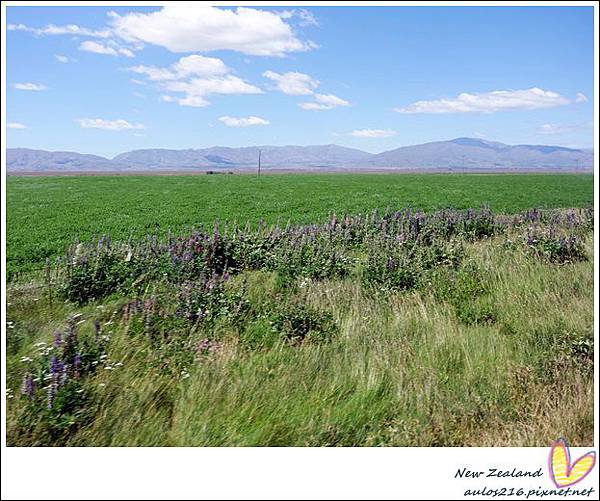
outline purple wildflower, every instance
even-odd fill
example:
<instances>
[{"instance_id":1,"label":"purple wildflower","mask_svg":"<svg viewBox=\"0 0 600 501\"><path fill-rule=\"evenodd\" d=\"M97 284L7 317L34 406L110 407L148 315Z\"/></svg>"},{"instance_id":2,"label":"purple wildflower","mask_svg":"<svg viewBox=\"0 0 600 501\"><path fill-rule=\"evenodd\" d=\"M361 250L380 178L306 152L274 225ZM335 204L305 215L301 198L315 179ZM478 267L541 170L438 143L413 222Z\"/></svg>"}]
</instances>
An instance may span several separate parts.
<instances>
[{"instance_id":1,"label":"purple wildflower","mask_svg":"<svg viewBox=\"0 0 600 501\"><path fill-rule=\"evenodd\" d=\"M73 374L75 378L79 378L81 376L82 360L81 355L80 353L76 353L74 358L73 361Z\"/></svg>"},{"instance_id":2,"label":"purple wildflower","mask_svg":"<svg viewBox=\"0 0 600 501\"><path fill-rule=\"evenodd\" d=\"M64 354L69 353L75 348L77 341L76 322L74 317L70 317L67 322L68 325L65 337L64 344Z\"/></svg>"},{"instance_id":3,"label":"purple wildflower","mask_svg":"<svg viewBox=\"0 0 600 501\"><path fill-rule=\"evenodd\" d=\"M54 400L58 389L58 384L53 381L48 387L47 400L47 408L50 409L53 407Z\"/></svg>"},{"instance_id":4,"label":"purple wildflower","mask_svg":"<svg viewBox=\"0 0 600 501\"><path fill-rule=\"evenodd\" d=\"M527 241L527 245L530 246L532 246L533 245L535 241L533 236L532 233L528 233Z\"/></svg>"},{"instance_id":5,"label":"purple wildflower","mask_svg":"<svg viewBox=\"0 0 600 501\"><path fill-rule=\"evenodd\" d=\"M60 348L60 347L62 343L62 334L59 329L54 332L53 345L56 348Z\"/></svg>"},{"instance_id":6,"label":"purple wildflower","mask_svg":"<svg viewBox=\"0 0 600 501\"><path fill-rule=\"evenodd\" d=\"M24 377L21 389L21 394L25 395L31 399L33 399L35 391L35 383L32 375L29 374Z\"/></svg>"},{"instance_id":7,"label":"purple wildflower","mask_svg":"<svg viewBox=\"0 0 600 501\"><path fill-rule=\"evenodd\" d=\"M63 368L64 366L62 362L55 356L53 356L50 363L50 367L51 375L57 377L62 374Z\"/></svg>"},{"instance_id":8,"label":"purple wildflower","mask_svg":"<svg viewBox=\"0 0 600 501\"><path fill-rule=\"evenodd\" d=\"M197 343L196 350L199 355L209 355L216 352L220 350L221 346L221 342L213 341L206 338Z\"/></svg>"}]
</instances>

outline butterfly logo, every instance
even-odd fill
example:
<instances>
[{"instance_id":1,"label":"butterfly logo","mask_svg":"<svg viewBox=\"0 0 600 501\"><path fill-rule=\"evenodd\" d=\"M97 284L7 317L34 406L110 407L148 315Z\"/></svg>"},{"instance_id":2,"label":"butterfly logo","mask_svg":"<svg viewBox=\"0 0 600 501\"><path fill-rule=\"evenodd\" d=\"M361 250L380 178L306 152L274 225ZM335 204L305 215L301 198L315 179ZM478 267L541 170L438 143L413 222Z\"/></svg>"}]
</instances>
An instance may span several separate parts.
<instances>
[{"instance_id":1,"label":"butterfly logo","mask_svg":"<svg viewBox=\"0 0 600 501\"><path fill-rule=\"evenodd\" d=\"M596 461L596 451L591 451L581 456L573 462L571 462L570 451L567 443L564 438L560 438L552 444L548 462L550 475L555 485L559 488L567 487L575 484L581 481L591 472L595 465Z\"/></svg>"}]
</instances>

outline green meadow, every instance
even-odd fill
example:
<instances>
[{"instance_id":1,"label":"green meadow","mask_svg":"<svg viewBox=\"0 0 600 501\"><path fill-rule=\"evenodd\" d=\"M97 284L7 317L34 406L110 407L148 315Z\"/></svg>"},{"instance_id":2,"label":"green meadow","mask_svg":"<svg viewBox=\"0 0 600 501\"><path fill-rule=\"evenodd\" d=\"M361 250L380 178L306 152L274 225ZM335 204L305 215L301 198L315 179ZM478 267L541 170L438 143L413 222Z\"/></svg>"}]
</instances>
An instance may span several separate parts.
<instances>
[{"instance_id":1,"label":"green meadow","mask_svg":"<svg viewBox=\"0 0 600 501\"><path fill-rule=\"evenodd\" d=\"M143 236L147 233L181 230L192 226L213 225L215 221L237 221L241 224L263 220L268 223L307 223L324 220L331 214L357 214L377 209L414 207L429 211L446 207L461 209L489 204L494 211L512 213L534 207L543 208L576 207L590 205L593 200L593 176L589 174L578 175L510 174L493 175L395 174L285 174L256 177L252 175L150 176L7 177L7 252L9 272L40 268L47 257L55 258L77 239L84 240L107 233L114 239Z\"/></svg>"},{"instance_id":2,"label":"green meadow","mask_svg":"<svg viewBox=\"0 0 600 501\"><path fill-rule=\"evenodd\" d=\"M299 175L180 176L10 177L8 181L7 259L11 276L7 285L7 444L17 446L545 446L563 436L575 447L594 444L593 175L303 175Z\"/></svg>"}]
</instances>

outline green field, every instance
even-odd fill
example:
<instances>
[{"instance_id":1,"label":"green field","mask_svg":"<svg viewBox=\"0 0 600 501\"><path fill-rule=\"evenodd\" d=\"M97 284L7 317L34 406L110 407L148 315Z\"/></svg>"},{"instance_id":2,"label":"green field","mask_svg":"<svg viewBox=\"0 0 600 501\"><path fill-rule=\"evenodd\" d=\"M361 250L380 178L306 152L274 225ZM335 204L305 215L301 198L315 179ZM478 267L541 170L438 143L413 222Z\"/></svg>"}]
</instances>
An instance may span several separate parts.
<instances>
[{"instance_id":1,"label":"green field","mask_svg":"<svg viewBox=\"0 0 600 501\"><path fill-rule=\"evenodd\" d=\"M593 175L507 175L322 174L250 176L159 176L25 177L9 176L7 180L7 255L9 272L39 268L47 257L59 256L77 238L84 240L103 234L120 239L168 229L175 231L194 225L212 225L215 220L236 220L241 223L263 220L272 223L323 221L330 213L362 213L375 209L412 207L430 210L446 207L463 208L478 207L487 202L495 212L514 212L534 207L580 207L590 205L593 199Z\"/></svg>"},{"instance_id":2,"label":"green field","mask_svg":"<svg viewBox=\"0 0 600 501\"><path fill-rule=\"evenodd\" d=\"M593 179L592 175L271 175L260 178L247 176L129 177L11 177L8 181L8 260L12 271L24 271L7 283L6 353L7 445L15 446L546 446L560 436L576 447L594 443L594 329ZM213 230L215 220L259 221L291 223L280 228L263 225ZM46 256L59 256L77 236L82 242L37 274ZM91 240L91 236L110 233L112 239ZM410 205L426 211L396 210ZM158 230L158 238L144 237Z\"/></svg>"}]
</instances>

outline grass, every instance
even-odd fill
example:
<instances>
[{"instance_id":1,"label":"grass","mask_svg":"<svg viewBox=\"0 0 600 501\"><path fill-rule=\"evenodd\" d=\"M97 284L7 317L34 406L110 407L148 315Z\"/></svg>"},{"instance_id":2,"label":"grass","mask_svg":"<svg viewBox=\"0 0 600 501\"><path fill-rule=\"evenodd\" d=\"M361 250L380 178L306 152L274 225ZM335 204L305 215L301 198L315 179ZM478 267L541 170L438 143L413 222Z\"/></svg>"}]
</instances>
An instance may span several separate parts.
<instances>
[{"instance_id":1,"label":"grass","mask_svg":"<svg viewBox=\"0 0 600 501\"><path fill-rule=\"evenodd\" d=\"M512 213L530 208L580 207L590 205L593 199L593 175L565 175L519 174L515 175L367 174L282 175L252 176L160 176L26 177L11 176L7 177L7 263L9 275L42 267L45 259L60 256L75 239L87 240L97 235L108 234L119 240L143 236L149 232L180 231L189 226L212 225L214 221L236 220L243 224L263 220L269 223L290 221L300 223L322 221L332 213L365 213L377 208L419 207L428 211L444 207L465 208L488 204L497 212Z\"/></svg>"},{"instance_id":2,"label":"grass","mask_svg":"<svg viewBox=\"0 0 600 501\"><path fill-rule=\"evenodd\" d=\"M431 268L423 268L415 283L398 288L394 279L365 282L370 264L405 246L397 244L395 229L386 229L370 218L360 219L355 227L390 233L391 240L377 240L377 233L363 235L363 244L351 243L348 273L334 269L324 277L308 266L285 269L297 262L287 246L273 270L266 264L233 268L221 291L218 282L194 281L191 291L183 280L136 275L135 285L109 286L90 301L65 301L60 291L92 283L107 255L121 256L109 273L122 273L124 249L114 242L104 252L95 245L73 257L78 264L53 276L53 302L43 281L11 283L8 292L7 383L10 393L7 405L7 444L12 445L132 446L545 446L562 435L574 446L593 445L593 240L589 223L574 230L581 244L572 254L557 254L553 244L566 228L551 215L534 224L525 219L500 231L489 227L486 218L476 219L475 231L445 239L436 234L444 257L459 250L460 261L443 259ZM45 390L38 389L32 399L20 393L21 382L26 374L47 374L48 351L55 329L63 329L70 316L89 369L81 376L69 376L48 410ZM177 265L143 253L144 246L125 262L145 259L144 273L156 266L168 278ZM533 226L549 235L547 239L527 244ZM418 246L435 250L437 244L417 237ZM191 293L200 289L201 310ZM316 257L298 250L311 264ZM324 226L324 246L332 230ZM339 259L346 243L335 246ZM95 319L101 321L100 333L95 333ZM276 260L277 247L269 250ZM198 310L204 317L189 316Z\"/></svg>"}]
</instances>

